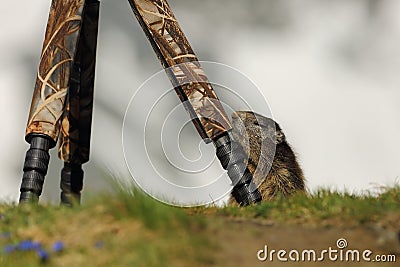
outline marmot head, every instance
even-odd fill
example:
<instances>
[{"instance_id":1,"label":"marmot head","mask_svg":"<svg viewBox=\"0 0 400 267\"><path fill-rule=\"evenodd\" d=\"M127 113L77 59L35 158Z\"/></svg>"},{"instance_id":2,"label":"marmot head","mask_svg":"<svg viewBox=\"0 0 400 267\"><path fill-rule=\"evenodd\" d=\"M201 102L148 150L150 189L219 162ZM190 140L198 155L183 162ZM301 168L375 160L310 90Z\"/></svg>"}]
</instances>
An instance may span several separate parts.
<instances>
[{"instance_id":1,"label":"marmot head","mask_svg":"<svg viewBox=\"0 0 400 267\"><path fill-rule=\"evenodd\" d=\"M277 144L282 143L286 141L285 135L282 130L278 123L273 120L273 119L265 117L259 114L249 111L237 111L232 114L232 123L238 132L244 137L246 133L246 128L248 132L253 129L261 129L266 132L271 139Z\"/></svg>"}]
</instances>

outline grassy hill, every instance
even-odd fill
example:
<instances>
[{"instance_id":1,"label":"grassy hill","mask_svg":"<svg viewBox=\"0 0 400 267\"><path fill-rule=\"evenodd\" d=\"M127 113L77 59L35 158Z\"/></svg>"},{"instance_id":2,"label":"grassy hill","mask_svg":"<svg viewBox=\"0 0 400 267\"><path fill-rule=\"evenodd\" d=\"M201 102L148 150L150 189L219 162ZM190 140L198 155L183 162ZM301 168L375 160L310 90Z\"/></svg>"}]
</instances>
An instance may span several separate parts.
<instances>
[{"instance_id":1,"label":"grassy hill","mask_svg":"<svg viewBox=\"0 0 400 267\"><path fill-rule=\"evenodd\" d=\"M317 249L334 245L338 237L346 238L352 247L369 248L376 253L384 253L397 256L397 263L381 263L375 266L398 266L400 249L400 243L397 236L400 229L400 187L384 189L381 194L374 196L358 196L327 191L320 191L310 196L298 195L286 199L280 198L270 202L245 208L237 207L223 207L179 208L167 206L137 192L133 194L123 192L100 194L83 205L71 208L54 206L21 206L0 204L0 266L12 267L17 266L255 266L259 265L280 266L285 263L262 263L257 260L256 253L267 243L277 249L283 248L292 249L310 248ZM299 263L295 266L321 266L321 263ZM349 266L342 263L326 262L326 266Z\"/></svg>"}]
</instances>

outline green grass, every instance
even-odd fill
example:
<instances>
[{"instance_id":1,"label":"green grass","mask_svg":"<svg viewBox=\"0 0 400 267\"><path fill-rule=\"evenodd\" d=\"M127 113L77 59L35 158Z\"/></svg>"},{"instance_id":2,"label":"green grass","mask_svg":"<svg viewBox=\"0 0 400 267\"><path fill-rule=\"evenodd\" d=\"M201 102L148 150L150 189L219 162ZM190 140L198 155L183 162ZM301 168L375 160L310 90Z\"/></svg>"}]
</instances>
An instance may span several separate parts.
<instances>
[{"instance_id":1,"label":"green grass","mask_svg":"<svg viewBox=\"0 0 400 267\"><path fill-rule=\"evenodd\" d=\"M199 217L191 218L181 209L159 203L137 192L133 195L121 192L116 194L99 195L81 207L72 208L49 206L28 206L0 205L0 213L2 217L0 221L0 245L3 250L8 245L17 245L24 240L40 242L42 246L50 255L47 262L42 261L35 250L25 251L16 250L9 253L1 251L0 258L0 266L42 266L46 263L51 266L165 266L166 261L171 266L201 266L211 262L208 252L213 248L212 244L201 234L205 227L204 221ZM65 249L58 253L50 251L55 241L63 241Z\"/></svg>"},{"instance_id":2,"label":"green grass","mask_svg":"<svg viewBox=\"0 0 400 267\"><path fill-rule=\"evenodd\" d=\"M357 195L346 193L340 193L328 190L320 190L311 195L300 194L287 198L279 197L275 200L246 208L229 206L221 209L216 209L215 213L223 216L253 218L265 219L296 224L336 226L344 225L349 226L378 222L385 223L392 223L384 220L390 220L394 216L400 219L400 186L383 189L379 195L366 194L364 195Z\"/></svg>"},{"instance_id":3,"label":"green grass","mask_svg":"<svg viewBox=\"0 0 400 267\"><path fill-rule=\"evenodd\" d=\"M225 231L229 237L229 230L224 227L226 220L239 217L242 222L248 220L269 221L311 227L315 226L352 227L378 223L384 226L397 226L400 219L400 187L396 186L385 190L377 196L368 195L358 196L347 193L339 193L326 190L321 190L311 195L295 195L289 198L280 197L272 201L248 207L223 207L180 208L167 206L137 192L132 194L124 192L99 194L83 205L71 208L52 206L23 206L0 204L0 266L12 267L21 266L144 266L212 266L219 244L215 238L215 231ZM25 240L40 242L42 248L49 252L49 259L43 262L34 250L26 251L17 250L7 253L2 250L8 245L16 245ZM53 252L51 248L56 241L62 241L65 247L61 252ZM251 227L243 228L251 231Z\"/></svg>"}]
</instances>

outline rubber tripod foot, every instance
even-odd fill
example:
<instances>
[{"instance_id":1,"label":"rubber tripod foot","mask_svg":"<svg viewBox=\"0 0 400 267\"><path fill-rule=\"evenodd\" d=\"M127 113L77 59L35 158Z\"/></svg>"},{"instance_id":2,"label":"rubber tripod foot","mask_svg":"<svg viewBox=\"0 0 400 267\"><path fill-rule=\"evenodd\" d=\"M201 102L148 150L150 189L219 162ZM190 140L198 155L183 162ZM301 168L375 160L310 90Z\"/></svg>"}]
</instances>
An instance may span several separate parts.
<instances>
[{"instance_id":1,"label":"rubber tripod foot","mask_svg":"<svg viewBox=\"0 0 400 267\"><path fill-rule=\"evenodd\" d=\"M65 163L63 168L61 172L61 180L60 184L61 192L61 205L72 206L76 204L80 205L81 195L81 191L83 187L83 179L84 173L82 169L82 164Z\"/></svg>"},{"instance_id":2,"label":"rubber tripod foot","mask_svg":"<svg viewBox=\"0 0 400 267\"><path fill-rule=\"evenodd\" d=\"M228 171L228 175L231 180L234 187L231 194L239 205L244 206L261 202L262 197L257 187L253 181L252 175L248 169L245 162L246 156L240 144L234 140L228 132L228 133L218 138L214 143L217 156L221 163L223 168Z\"/></svg>"},{"instance_id":3,"label":"rubber tripod foot","mask_svg":"<svg viewBox=\"0 0 400 267\"><path fill-rule=\"evenodd\" d=\"M50 156L48 152L51 147L54 146L53 141L49 136L38 134L33 134L27 139L30 143L30 147L26 154L23 170L24 171L21 185L20 192L21 192L19 202L22 203L37 203L42 192L43 185L45 177L47 173Z\"/></svg>"}]
</instances>

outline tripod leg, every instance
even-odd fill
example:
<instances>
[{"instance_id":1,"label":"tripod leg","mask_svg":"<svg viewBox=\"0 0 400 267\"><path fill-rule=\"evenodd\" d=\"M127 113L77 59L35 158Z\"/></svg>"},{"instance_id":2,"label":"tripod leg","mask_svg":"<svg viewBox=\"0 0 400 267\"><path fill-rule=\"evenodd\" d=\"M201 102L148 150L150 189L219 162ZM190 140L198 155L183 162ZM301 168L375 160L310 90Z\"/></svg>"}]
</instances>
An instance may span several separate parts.
<instances>
[{"instance_id":1,"label":"tripod leg","mask_svg":"<svg viewBox=\"0 0 400 267\"><path fill-rule=\"evenodd\" d=\"M61 172L61 180L60 184L61 192L61 203L67 205L71 205L75 202L80 203L81 191L83 187L83 175L82 164L89 160L93 98L95 71L96 52L98 28L99 8L99 1L95 0L87 0L84 7L81 32L70 81L70 85L67 97L65 113L62 121L59 148L59 158L64 161L64 167Z\"/></svg>"},{"instance_id":2,"label":"tripod leg","mask_svg":"<svg viewBox=\"0 0 400 267\"><path fill-rule=\"evenodd\" d=\"M49 160L48 150L55 146L59 133L61 120L64 109L69 80L80 30L82 9L84 1L74 0L52 0L39 67L32 100L30 112L26 129L26 140L31 146L27 153L25 160L23 177L20 192L20 202L37 202L41 194Z\"/></svg>"}]
</instances>

